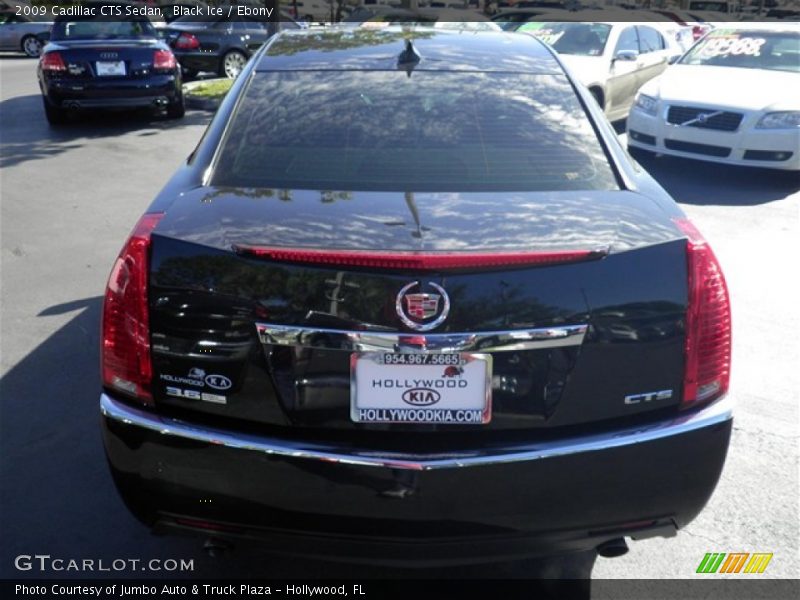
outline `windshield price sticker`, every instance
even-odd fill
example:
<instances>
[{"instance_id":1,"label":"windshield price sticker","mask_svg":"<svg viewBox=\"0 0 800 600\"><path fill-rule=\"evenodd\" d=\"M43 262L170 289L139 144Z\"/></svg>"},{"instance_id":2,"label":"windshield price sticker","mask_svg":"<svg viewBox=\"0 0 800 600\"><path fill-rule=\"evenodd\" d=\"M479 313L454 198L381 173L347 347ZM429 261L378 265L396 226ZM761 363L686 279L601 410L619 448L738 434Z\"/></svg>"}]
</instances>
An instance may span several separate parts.
<instances>
[{"instance_id":1,"label":"windshield price sticker","mask_svg":"<svg viewBox=\"0 0 800 600\"><path fill-rule=\"evenodd\" d=\"M713 57L733 55L734 56L761 56L761 48L766 42L765 38L744 37L734 34L730 35L709 38L700 50L700 54L704 57Z\"/></svg>"},{"instance_id":2,"label":"windshield price sticker","mask_svg":"<svg viewBox=\"0 0 800 600\"><path fill-rule=\"evenodd\" d=\"M491 355L462 353L374 353L355 353L351 355L351 417L354 422L368 423L484 424L490 422Z\"/></svg>"},{"instance_id":3,"label":"windshield price sticker","mask_svg":"<svg viewBox=\"0 0 800 600\"><path fill-rule=\"evenodd\" d=\"M543 29L530 29L526 30L539 39L548 44L551 45L555 44L564 34L564 31L557 32L551 29L541 28Z\"/></svg>"}]
</instances>

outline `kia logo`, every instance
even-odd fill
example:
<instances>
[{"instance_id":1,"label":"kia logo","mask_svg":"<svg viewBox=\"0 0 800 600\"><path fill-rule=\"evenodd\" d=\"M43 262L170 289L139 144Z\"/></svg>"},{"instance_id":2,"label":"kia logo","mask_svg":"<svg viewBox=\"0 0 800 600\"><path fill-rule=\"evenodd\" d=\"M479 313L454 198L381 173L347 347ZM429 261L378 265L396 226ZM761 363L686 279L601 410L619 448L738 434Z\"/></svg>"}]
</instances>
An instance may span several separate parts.
<instances>
[{"instance_id":1,"label":"kia logo","mask_svg":"<svg viewBox=\"0 0 800 600\"><path fill-rule=\"evenodd\" d=\"M414 388L405 391L402 395L403 401L412 406L428 406L438 403L442 396L436 391L428 388Z\"/></svg>"},{"instance_id":2,"label":"kia logo","mask_svg":"<svg viewBox=\"0 0 800 600\"><path fill-rule=\"evenodd\" d=\"M221 375L213 374L205 377L205 383L210 387L219 390L226 390L232 387L232 383L230 379Z\"/></svg>"}]
</instances>

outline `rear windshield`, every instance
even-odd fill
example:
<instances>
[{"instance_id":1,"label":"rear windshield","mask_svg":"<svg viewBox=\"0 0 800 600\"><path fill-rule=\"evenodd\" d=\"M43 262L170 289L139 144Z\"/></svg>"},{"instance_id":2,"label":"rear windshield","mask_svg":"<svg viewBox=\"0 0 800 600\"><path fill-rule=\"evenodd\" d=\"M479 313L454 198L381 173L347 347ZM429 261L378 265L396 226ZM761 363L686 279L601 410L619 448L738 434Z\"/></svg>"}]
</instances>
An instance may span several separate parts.
<instances>
[{"instance_id":1,"label":"rear windshield","mask_svg":"<svg viewBox=\"0 0 800 600\"><path fill-rule=\"evenodd\" d=\"M775 32L760 30L718 29L709 34L689 51L681 60L680 64L718 66L800 72L800 34L793 32Z\"/></svg>"},{"instance_id":2,"label":"rear windshield","mask_svg":"<svg viewBox=\"0 0 800 600\"><path fill-rule=\"evenodd\" d=\"M149 38L156 37L157 33L148 19L140 18L126 20L110 17L102 18L85 18L73 20L56 21L51 32L51 40L93 39L128 39L145 37Z\"/></svg>"},{"instance_id":3,"label":"rear windshield","mask_svg":"<svg viewBox=\"0 0 800 600\"><path fill-rule=\"evenodd\" d=\"M229 126L214 173L213 183L218 186L295 188L328 190L487 191L597 190L619 189L614 174L598 139L568 80L562 75L534 75L509 73L445 72L414 71L410 77L403 71L256 72Z\"/></svg>"}]
</instances>

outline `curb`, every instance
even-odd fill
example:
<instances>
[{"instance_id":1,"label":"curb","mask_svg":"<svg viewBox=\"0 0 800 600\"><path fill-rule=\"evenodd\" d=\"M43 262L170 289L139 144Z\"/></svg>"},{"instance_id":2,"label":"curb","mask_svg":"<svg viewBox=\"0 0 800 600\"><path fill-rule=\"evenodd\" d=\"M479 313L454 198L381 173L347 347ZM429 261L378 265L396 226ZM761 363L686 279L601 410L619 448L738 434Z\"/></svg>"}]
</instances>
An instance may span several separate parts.
<instances>
[{"instance_id":1,"label":"curb","mask_svg":"<svg viewBox=\"0 0 800 600\"><path fill-rule=\"evenodd\" d=\"M224 98L218 99L212 99L195 96L191 93L194 89L200 86L218 80L216 79L207 79L205 80L194 81L183 84L183 91L186 107L188 108L213 112L217 110Z\"/></svg>"}]
</instances>

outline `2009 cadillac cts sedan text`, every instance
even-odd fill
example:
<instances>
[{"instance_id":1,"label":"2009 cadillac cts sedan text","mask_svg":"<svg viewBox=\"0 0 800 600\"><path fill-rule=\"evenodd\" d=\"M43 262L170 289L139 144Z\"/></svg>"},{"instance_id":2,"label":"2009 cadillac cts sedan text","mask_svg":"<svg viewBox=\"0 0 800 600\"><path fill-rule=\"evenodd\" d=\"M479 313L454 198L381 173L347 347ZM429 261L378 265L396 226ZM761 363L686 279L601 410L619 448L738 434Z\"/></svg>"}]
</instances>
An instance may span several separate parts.
<instances>
[{"instance_id":1,"label":"2009 cadillac cts sedan text","mask_svg":"<svg viewBox=\"0 0 800 600\"><path fill-rule=\"evenodd\" d=\"M533 37L499 33L472 34L392 29L281 33L247 64L198 146L141 218L114 264L104 301L101 404L105 446L116 485L134 515L156 529L261 539L284 553L333 556L378 563L460 562L620 548L619 539L672 535L695 517L710 497L724 464L732 422L727 394L730 368L730 309L723 275L709 245L666 193L628 158L589 92L571 81L550 49Z\"/></svg>"}]
</instances>

